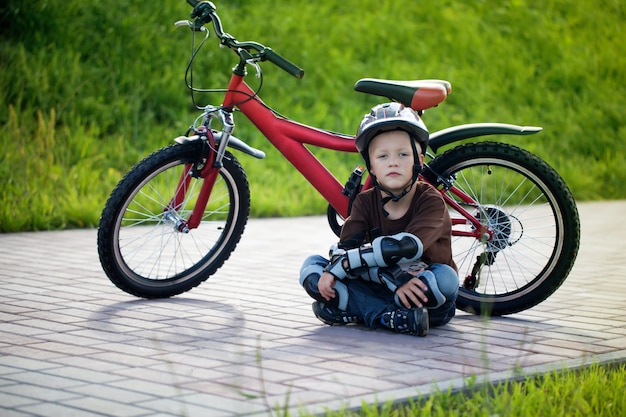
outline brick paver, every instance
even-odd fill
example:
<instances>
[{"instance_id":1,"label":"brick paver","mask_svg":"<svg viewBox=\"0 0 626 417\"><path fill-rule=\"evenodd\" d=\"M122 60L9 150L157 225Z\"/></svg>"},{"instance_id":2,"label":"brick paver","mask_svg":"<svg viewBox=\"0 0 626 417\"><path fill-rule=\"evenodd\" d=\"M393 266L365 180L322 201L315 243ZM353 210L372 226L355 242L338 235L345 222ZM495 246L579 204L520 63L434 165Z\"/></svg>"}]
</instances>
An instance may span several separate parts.
<instances>
[{"instance_id":1,"label":"brick paver","mask_svg":"<svg viewBox=\"0 0 626 417\"><path fill-rule=\"evenodd\" d=\"M426 339L355 327L326 327L313 317L309 299L297 282L299 266L307 255L324 252L335 239L322 217L250 220L241 243L225 266L201 286L183 295L165 300L142 300L123 293L107 280L98 263L95 229L0 235L0 416L226 416L270 415L276 406L315 412L359 405L363 402L400 400L435 389L460 388L474 375L481 380L497 380L520 374L600 362L626 359L626 267L623 262L625 226L617 220L626 209L626 201L579 204L583 234L578 262L564 285L552 297L533 309L507 317L486 320L460 312L449 325L432 330Z\"/></svg>"}]
</instances>

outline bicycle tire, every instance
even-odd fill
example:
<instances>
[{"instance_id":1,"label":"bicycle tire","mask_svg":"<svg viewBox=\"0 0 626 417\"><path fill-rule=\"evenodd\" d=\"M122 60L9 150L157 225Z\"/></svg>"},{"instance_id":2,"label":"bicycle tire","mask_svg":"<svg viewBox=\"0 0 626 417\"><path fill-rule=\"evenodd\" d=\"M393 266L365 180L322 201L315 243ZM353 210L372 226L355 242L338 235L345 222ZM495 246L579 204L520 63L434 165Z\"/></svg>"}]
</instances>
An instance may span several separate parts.
<instances>
[{"instance_id":1,"label":"bicycle tire","mask_svg":"<svg viewBox=\"0 0 626 417\"><path fill-rule=\"evenodd\" d=\"M174 194L186 164L193 164L205 157L208 147L201 140L186 144L169 146L153 153L134 166L119 183L110 196L103 210L99 224L97 239L100 262L107 276L117 287L130 294L145 298L166 298L186 292L202 283L217 271L229 257L241 238L249 216L250 202L249 184L243 168L233 155L227 151L199 226L185 233L179 231L172 219L186 219L193 210L203 179L192 177L184 200L177 210L167 209Z\"/></svg>"},{"instance_id":2,"label":"bicycle tire","mask_svg":"<svg viewBox=\"0 0 626 417\"><path fill-rule=\"evenodd\" d=\"M493 142L479 142L456 147L435 158L427 168L426 177L444 178L453 181L455 186L469 195L478 203L477 207L467 206L468 210L479 217L483 225L491 224L494 229L494 236L489 242L470 237L453 236L453 254L461 279L457 308L474 314L497 316L520 312L537 305L556 291L563 283L574 264L578 252L580 239L580 224L578 212L573 196L563 180L553 168L532 153L512 145ZM470 277L477 264L481 266L475 283ZM468 231L475 230L469 223L463 227ZM459 198L454 199L463 205Z\"/></svg>"},{"instance_id":3,"label":"bicycle tire","mask_svg":"<svg viewBox=\"0 0 626 417\"><path fill-rule=\"evenodd\" d=\"M336 236L340 238L341 229L343 225L344 220L342 216L330 205L328 205L326 214L328 223L331 229Z\"/></svg>"}]
</instances>

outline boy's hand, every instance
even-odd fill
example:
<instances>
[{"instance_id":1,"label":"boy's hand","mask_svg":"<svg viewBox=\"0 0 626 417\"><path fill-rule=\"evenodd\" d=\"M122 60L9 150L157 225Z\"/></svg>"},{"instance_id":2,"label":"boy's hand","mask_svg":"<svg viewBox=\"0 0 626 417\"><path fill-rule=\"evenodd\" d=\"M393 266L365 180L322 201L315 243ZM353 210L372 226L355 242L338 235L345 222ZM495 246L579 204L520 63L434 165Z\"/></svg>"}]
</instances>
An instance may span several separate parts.
<instances>
[{"instance_id":1,"label":"boy's hand","mask_svg":"<svg viewBox=\"0 0 626 417\"><path fill-rule=\"evenodd\" d=\"M321 295L328 301L336 297L336 293L334 289L335 281L335 277L328 272L324 272L321 276L318 282L318 289Z\"/></svg>"},{"instance_id":2,"label":"boy's hand","mask_svg":"<svg viewBox=\"0 0 626 417\"><path fill-rule=\"evenodd\" d=\"M401 286L395 291L399 299L406 308L409 309L416 307L420 308L423 307L423 303L427 302L428 300L424 293L429 289L426 284L417 278L413 278Z\"/></svg>"}]
</instances>

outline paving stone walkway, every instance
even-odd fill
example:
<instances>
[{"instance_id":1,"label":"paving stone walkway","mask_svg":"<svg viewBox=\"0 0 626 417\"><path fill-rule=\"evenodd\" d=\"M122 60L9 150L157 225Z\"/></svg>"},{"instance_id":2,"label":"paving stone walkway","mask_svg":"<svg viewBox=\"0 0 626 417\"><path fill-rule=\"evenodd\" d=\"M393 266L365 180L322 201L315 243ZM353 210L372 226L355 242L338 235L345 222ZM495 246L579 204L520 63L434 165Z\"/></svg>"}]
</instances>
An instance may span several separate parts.
<instances>
[{"instance_id":1,"label":"paving stone walkway","mask_svg":"<svg viewBox=\"0 0 626 417\"><path fill-rule=\"evenodd\" d=\"M480 381L495 381L515 375L626 359L626 266L624 262L626 226L619 220L626 209L626 201L579 204L583 235L578 260L565 284L549 300L523 313L487 320L460 312L453 321L423 339L354 327L325 327L311 313L310 300L297 282L299 266L307 255L324 252L335 239L322 217L251 220L237 250L218 273L192 292L166 300L142 300L123 293L107 280L98 262L95 229L0 235L0 416L114 416L118 417L153 416L271 416L277 406L290 408L293 416L301 409L315 413L373 402L400 400L441 389L461 388L472 375Z\"/></svg>"}]
</instances>

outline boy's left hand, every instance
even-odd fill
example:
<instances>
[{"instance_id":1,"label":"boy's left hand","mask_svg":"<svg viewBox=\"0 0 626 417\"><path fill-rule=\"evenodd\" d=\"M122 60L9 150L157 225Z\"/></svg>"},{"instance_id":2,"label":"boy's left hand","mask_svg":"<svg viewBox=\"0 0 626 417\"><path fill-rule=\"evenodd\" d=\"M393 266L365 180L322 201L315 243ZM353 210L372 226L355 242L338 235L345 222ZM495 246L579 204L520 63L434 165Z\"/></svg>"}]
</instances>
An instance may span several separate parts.
<instances>
[{"instance_id":1,"label":"boy's left hand","mask_svg":"<svg viewBox=\"0 0 626 417\"><path fill-rule=\"evenodd\" d=\"M404 306L408 309L415 308L415 307L422 308L424 303L428 302L428 298L424 295L428 288L426 284L417 278L413 278L405 283L396 290L396 294Z\"/></svg>"}]
</instances>

